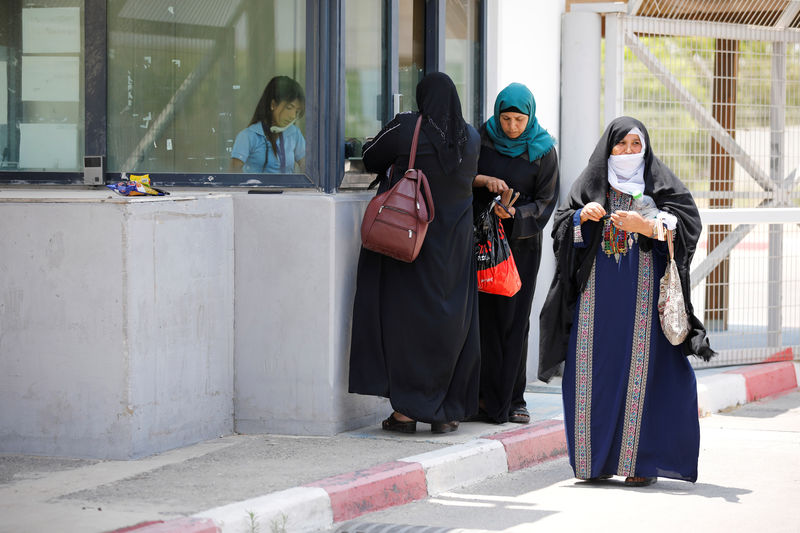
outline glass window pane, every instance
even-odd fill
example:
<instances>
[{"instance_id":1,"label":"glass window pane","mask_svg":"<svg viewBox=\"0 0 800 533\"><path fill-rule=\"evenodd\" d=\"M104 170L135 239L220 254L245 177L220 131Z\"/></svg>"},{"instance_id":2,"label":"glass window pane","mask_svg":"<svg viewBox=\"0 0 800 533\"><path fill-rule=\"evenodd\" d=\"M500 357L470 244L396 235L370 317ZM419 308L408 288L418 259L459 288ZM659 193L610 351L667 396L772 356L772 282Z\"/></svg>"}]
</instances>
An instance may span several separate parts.
<instances>
[{"instance_id":1,"label":"glass window pane","mask_svg":"<svg viewBox=\"0 0 800 533\"><path fill-rule=\"evenodd\" d=\"M109 0L108 170L114 172L151 172L208 173L211 181L215 173L242 172L254 174L238 181L255 184L266 182L256 174L304 172L305 156L305 2L301 0L194 0L190 2L163 2L159 0Z\"/></svg>"},{"instance_id":2,"label":"glass window pane","mask_svg":"<svg viewBox=\"0 0 800 533\"><path fill-rule=\"evenodd\" d=\"M386 51L383 45L383 4L374 0L347 0L345 6L345 37L344 41L345 53L345 117L346 158L351 159L360 158L362 145L365 139L374 136L381 128L384 121L385 97L384 91L385 83L383 66L386 60Z\"/></svg>"},{"instance_id":3,"label":"glass window pane","mask_svg":"<svg viewBox=\"0 0 800 533\"><path fill-rule=\"evenodd\" d=\"M417 110L416 97L416 86L424 75L425 61L425 0L399 0L398 11L398 21L399 25L398 36L399 64L399 91L401 95L400 112Z\"/></svg>"},{"instance_id":4,"label":"glass window pane","mask_svg":"<svg viewBox=\"0 0 800 533\"><path fill-rule=\"evenodd\" d=\"M83 167L84 134L83 61L83 0L40 0L36 2L0 2L0 169L77 171Z\"/></svg>"},{"instance_id":5,"label":"glass window pane","mask_svg":"<svg viewBox=\"0 0 800 533\"><path fill-rule=\"evenodd\" d=\"M479 30L480 0L448 0L446 4L446 18L445 71L453 80L458 90L462 105L462 112L465 120L477 127L482 121L480 95L480 51Z\"/></svg>"}]
</instances>

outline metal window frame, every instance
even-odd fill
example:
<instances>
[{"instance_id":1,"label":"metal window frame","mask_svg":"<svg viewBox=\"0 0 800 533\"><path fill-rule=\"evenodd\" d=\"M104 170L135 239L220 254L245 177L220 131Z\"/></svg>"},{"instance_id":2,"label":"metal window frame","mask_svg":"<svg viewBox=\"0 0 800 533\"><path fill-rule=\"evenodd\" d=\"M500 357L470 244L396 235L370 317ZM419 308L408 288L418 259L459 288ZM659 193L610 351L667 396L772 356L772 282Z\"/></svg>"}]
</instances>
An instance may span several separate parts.
<instances>
[{"instance_id":1,"label":"metal window frame","mask_svg":"<svg viewBox=\"0 0 800 533\"><path fill-rule=\"evenodd\" d=\"M107 155L107 111L108 95L107 91L108 59L107 0L85 0L84 11L84 62L85 96L84 109L85 155Z\"/></svg>"},{"instance_id":2,"label":"metal window frame","mask_svg":"<svg viewBox=\"0 0 800 533\"><path fill-rule=\"evenodd\" d=\"M480 50L478 57L478 73L479 77L478 92L477 98L479 99L479 113L478 122L482 121L482 117L486 117L486 101L487 83L486 76L488 63L487 48L488 20L488 0L481 0L479 15L478 35ZM476 129L481 124L475 124Z\"/></svg>"},{"instance_id":3,"label":"metal window frame","mask_svg":"<svg viewBox=\"0 0 800 533\"><path fill-rule=\"evenodd\" d=\"M257 187L318 188L326 192L332 192L343 173L343 155L342 151L343 141L343 103L338 101L343 93L341 74L342 57L339 37L341 25L341 0L306 0L306 76L308 87L313 88L308 99L311 108L307 114L311 126L306 134L309 145L306 174L270 174L258 175L265 184ZM84 32L84 154L107 156L108 145L107 141L108 99L107 85L108 67L108 0L84 0L83 12ZM215 173L150 173L151 179L162 186L252 186L244 183L253 176L225 172ZM0 183L43 185L83 185L83 171L38 171L3 169L0 173ZM105 172L106 183L119 179L119 172ZM340 108L340 113L331 113L330 109Z\"/></svg>"},{"instance_id":4,"label":"metal window frame","mask_svg":"<svg viewBox=\"0 0 800 533\"><path fill-rule=\"evenodd\" d=\"M400 110L399 93L399 0L384 0L384 12L382 32L383 36L384 58L383 69L384 81L383 92L385 96L383 104L383 123L389 122Z\"/></svg>"},{"instance_id":5,"label":"metal window frame","mask_svg":"<svg viewBox=\"0 0 800 533\"><path fill-rule=\"evenodd\" d=\"M446 0L426 0L425 27L425 66L424 71L426 75L435 72L443 72L445 65L446 21Z\"/></svg>"},{"instance_id":6,"label":"metal window frame","mask_svg":"<svg viewBox=\"0 0 800 533\"><path fill-rule=\"evenodd\" d=\"M334 193L344 179L344 126L345 122L344 51L342 43L344 0L306 0L306 43L307 125L306 137L309 148L306 158L306 174L269 174L259 175L264 184L258 188L316 188L326 193ZM108 156L108 0L84 0L83 12L84 30L84 155ZM445 65L445 40L446 0L426 0L425 73L440 71ZM397 91L398 37L397 32L398 0L384 0L387 61L385 65L387 102L383 106L388 118L393 116L393 96ZM233 173L155 173L149 173L152 180L162 186L255 187L244 182L252 176ZM33 171L0 169L0 183L43 185L83 185L83 171ZM481 49L478 68L481 81L478 89L482 115L485 110L486 22L488 1L482 0L479 25L479 38ZM119 172L105 172L106 183L120 179Z\"/></svg>"},{"instance_id":7,"label":"metal window frame","mask_svg":"<svg viewBox=\"0 0 800 533\"><path fill-rule=\"evenodd\" d=\"M444 72L446 65L446 8L447 0L426 0L425 36L425 75L434 72ZM478 15L478 41L480 49L477 66L479 81L477 88L477 97L480 104L478 110L479 114L478 121L486 114L486 80L487 50L486 42L487 36L488 0L480 0ZM475 127L481 125L476 123Z\"/></svg>"}]
</instances>

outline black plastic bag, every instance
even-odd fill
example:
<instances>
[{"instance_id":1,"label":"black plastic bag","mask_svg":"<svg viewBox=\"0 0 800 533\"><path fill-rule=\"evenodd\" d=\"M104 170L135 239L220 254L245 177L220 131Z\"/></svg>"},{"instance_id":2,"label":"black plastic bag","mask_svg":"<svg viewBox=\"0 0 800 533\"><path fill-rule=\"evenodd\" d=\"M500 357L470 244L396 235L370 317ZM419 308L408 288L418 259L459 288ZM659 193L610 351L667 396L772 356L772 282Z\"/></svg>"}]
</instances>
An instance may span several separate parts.
<instances>
[{"instance_id":1,"label":"black plastic bag","mask_svg":"<svg viewBox=\"0 0 800 533\"><path fill-rule=\"evenodd\" d=\"M478 289L482 292L512 297L521 289L521 280L507 239L500 219L494 212L494 201L487 208L479 214L474 226L475 243L474 247L477 263Z\"/></svg>"}]
</instances>

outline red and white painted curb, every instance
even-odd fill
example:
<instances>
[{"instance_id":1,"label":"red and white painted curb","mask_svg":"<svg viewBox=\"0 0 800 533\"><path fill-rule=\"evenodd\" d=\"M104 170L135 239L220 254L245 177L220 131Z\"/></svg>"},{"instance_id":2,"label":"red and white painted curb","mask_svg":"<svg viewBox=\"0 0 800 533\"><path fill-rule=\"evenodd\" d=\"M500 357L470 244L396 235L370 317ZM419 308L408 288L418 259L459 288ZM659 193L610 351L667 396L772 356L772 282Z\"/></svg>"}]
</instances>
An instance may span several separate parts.
<instances>
[{"instance_id":1,"label":"red and white painted curb","mask_svg":"<svg viewBox=\"0 0 800 533\"><path fill-rule=\"evenodd\" d=\"M754 365L737 368L708 376L698 379L698 413L703 416L748 403L777 394L795 389L800 385L800 363L787 361Z\"/></svg>"},{"instance_id":2,"label":"red and white painted curb","mask_svg":"<svg viewBox=\"0 0 800 533\"><path fill-rule=\"evenodd\" d=\"M255 530L266 531L311 532L329 529L336 523L352 519L364 514L422 499L504 473L521 469L566 455L566 443L563 421L546 420L518 429L504 432L434 451L323 479L306 485L219 507L185 518L120 530L138 533L223 533ZM698 411L701 416L791 390L796 389L800 383L800 364L786 361L743 367L698 378Z\"/></svg>"}]
</instances>

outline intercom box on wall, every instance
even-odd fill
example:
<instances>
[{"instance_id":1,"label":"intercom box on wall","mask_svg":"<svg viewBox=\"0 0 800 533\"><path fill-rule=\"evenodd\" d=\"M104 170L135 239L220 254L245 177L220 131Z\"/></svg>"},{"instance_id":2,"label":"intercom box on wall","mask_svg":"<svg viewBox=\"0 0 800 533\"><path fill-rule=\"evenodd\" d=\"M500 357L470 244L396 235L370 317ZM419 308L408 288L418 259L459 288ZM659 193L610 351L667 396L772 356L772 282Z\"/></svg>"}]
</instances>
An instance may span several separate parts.
<instances>
[{"instance_id":1,"label":"intercom box on wall","mask_svg":"<svg viewBox=\"0 0 800 533\"><path fill-rule=\"evenodd\" d=\"M104 185L105 161L104 156L84 156L84 185Z\"/></svg>"}]
</instances>

